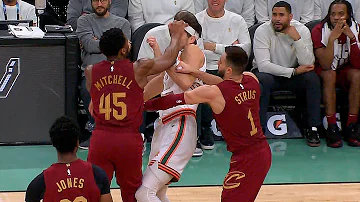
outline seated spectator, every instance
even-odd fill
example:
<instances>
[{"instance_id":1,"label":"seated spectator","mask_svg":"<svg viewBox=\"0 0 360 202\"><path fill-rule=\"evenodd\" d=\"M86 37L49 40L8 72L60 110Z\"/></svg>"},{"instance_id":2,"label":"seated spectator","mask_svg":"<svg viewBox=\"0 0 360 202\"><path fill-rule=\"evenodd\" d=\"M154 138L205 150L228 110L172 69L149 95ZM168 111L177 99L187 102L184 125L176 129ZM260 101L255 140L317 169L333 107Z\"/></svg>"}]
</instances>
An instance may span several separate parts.
<instances>
[{"instance_id":1,"label":"seated spectator","mask_svg":"<svg viewBox=\"0 0 360 202\"><path fill-rule=\"evenodd\" d=\"M316 20L320 19L324 19L328 13L328 11L330 4L334 1L332 0L315 0L314 15L314 19ZM348 0L349 3L351 3L353 9L354 17L356 22L360 22L360 0Z\"/></svg>"},{"instance_id":2,"label":"seated spectator","mask_svg":"<svg viewBox=\"0 0 360 202\"><path fill-rule=\"evenodd\" d=\"M233 45L241 47L249 56L251 47L251 42L246 22L243 17L235 13L234 13L224 9L226 0L217 0L219 1L208 0L208 8L195 15L203 28L204 51L206 58L206 64L207 72L216 75L218 71L218 63L222 54L225 52L225 47ZM201 104L201 125L198 125L198 128L201 128L200 142L202 149L214 149L214 142L213 138L214 134L211 128L212 116L211 108L206 104Z\"/></svg>"},{"instance_id":3,"label":"seated spectator","mask_svg":"<svg viewBox=\"0 0 360 202\"><path fill-rule=\"evenodd\" d=\"M291 5L293 18L294 19L304 24L313 20L314 18L314 0L284 0ZM269 21L272 15L272 9L276 2L279 2L279 0L255 0L255 8L256 18L258 22L264 22Z\"/></svg>"},{"instance_id":4,"label":"seated spectator","mask_svg":"<svg viewBox=\"0 0 360 202\"><path fill-rule=\"evenodd\" d=\"M80 16L86 14L94 13L94 11L91 4L92 0L69 0L68 6L67 9L67 24L70 24L73 28L75 31L77 28L77 21ZM127 14L128 2L128 0L111 0L110 14L111 13L120 17L125 18Z\"/></svg>"},{"instance_id":5,"label":"seated spectator","mask_svg":"<svg viewBox=\"0 0 360 202\"><path fill-rule=\"evenodd\" d=\"M312 31L312 37L316 59L315 71L319 74L323 82L323 96L328 126L326 138L328 147L341 147L342 143L341 136L336 121L336 94L335 87L338 86L348 91L349 109L346 127L344 131L344 138L350 146L360 146L360 137L358 133L358 128L357 124L360 98L360 60L359 25L354 20L354 15L351 4L347 1L343 0L335 0L330 4L327 15L320 24L316 25Z\"/></svg>"},{"instance_id":6,"label":"seated spectator","mask_svg":"<svg viewBox=\"0 0 360 202\"><path fill-rule=\"evenodd\" d=\"M246 22L248 27L251 27L255 22L255 7L254 0L228 0L225 4L225 9L240 15L244 18ZM194 0L195 8L195 12L198 13L208 8L208 4L207 0Z\"/></svg>"},{"instance_id":7,"label":"seated spectator","mask_svg":"<svg viewBox=\"0 0 360 202\"><path fill-rule=\"evenodd\" d=\"M195 13L194 4L193 0L130 0L129 5L128 12L130 24L131 24L132 32L135 32L138 28L146 23L158 23L167 24L172 21L176 13L182 10L186 10L192 13Z\"/></svg>"},{"instance_id":8,"label":"seated spectator","mask_svg":"<svg viewBox=\"0 0 360 202\"><path fill-rule=\"evenodd\" d=\"M88 65L92 65L106 59L105 55L102 54L99 48L99 40L104 32L112 28L120 28L126 36L127 38L131 38L130 24L126 19L117 16L109 12L110 4L110 0L92 0L92 6L94 13L86 15L82 15L78 20L77 24L78 26L76 32L80 42L82 50L82 70L84 70ZM86 129L91 132L94 128L94 120L91 116L88 110L88 107L90 103L90 97L89 93L86 88L86 80L84 75L81 84L81 97L84 103L84 107L87 113L89 121L86 125ZM80 144L80 148L87 149L89 141L85 141Z\"/></svg>"},{"instance_id":9,"label":"seated spectator","mask_svg":"<svg viewBox=\"0 0 360 202\"><path fill-rule=\"evenodd\" d=\"M36 26L37 20L36 14L35 11L35 6L21 0L3 0L2 3L3 9L0 9L0 20L31 20L33 21L33 25Z\"/></svg>"},{"instance_id":10,"label":"seated spectator","mask_svg":"<svg viewBox=\"0 0 360 202\"><path fill-rule=\"evenodd\" d=\"M255 32L254 39L254 66L253 71L260 81L261 87L260 114L261 124L264 131L267 126L267 111L271 93L275 90L284 89L298 92L299 91L306 91L306 97L308 117L308 125L305 136L309 146L320 146L320 139L317 127L321 125L320 108L321 95L320 86L320 80L314 71L314 57L311 36L309 29L304 25L293 19L290 4L284 1L280 1L275 4L272 10L272 17L271 21L260 25Z\"/></svg>"}]
</instances>

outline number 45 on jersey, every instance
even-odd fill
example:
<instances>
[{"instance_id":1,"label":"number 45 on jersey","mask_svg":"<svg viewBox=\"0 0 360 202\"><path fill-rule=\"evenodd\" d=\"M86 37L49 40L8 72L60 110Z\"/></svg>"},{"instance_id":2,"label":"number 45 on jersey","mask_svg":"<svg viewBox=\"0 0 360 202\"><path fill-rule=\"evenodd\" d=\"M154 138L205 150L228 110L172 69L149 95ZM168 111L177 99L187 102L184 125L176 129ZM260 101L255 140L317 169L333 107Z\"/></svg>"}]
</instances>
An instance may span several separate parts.
<instances>
[{"instance_id":1,"label":"number 45 on jersey","mask_svg":"<svg viewBox=\"0 0 360 202\"><path fill-rule=\"evenodd\" d=\"M119 100L119 99L127 97L125 92L120 92L122 93L111 93L106 95L106 97L103 93L100 99L99 110L100 114L105 114L105 120L110 120L112 116L114 119L118 120L123 120L127 115L127 107L125 103ZM110 107L114 105L117 109ZM118 112L121 111L120 113Z\"/></svg>"}]
</instances>

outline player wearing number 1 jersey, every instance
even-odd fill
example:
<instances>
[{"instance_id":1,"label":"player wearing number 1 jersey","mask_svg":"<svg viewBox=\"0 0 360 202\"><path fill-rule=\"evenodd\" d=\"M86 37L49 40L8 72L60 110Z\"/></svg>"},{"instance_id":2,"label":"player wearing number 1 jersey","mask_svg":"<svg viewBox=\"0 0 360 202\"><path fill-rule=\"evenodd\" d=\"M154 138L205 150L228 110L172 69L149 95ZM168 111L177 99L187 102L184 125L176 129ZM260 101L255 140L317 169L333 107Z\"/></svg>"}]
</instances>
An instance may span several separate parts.
<instances>
[{"instance_id":1,"label":"player wearing number 1 jersey","mask_svg":"<svg viewBox=\"0 0 360 202\"><path fill-rule=\"evenodd\" d=\"M149 110L164 109L183 104L187 104L208 103L213 111L214 117L228 145L228 149L232 154L229 171L226 176L223 183L222 202L249 202L254 201L267 174L271 164L271 151L261 128L259 116L259 110L260 88L258 80L252 73L244 72L248 58L245 51L239 47L231 46L225 48L225 52L221 57L218 64L219 74L224 80L218 77L196 70L189 68L188 65L182 62L178 65L179 71L183 73L189 73L199 78L208 84L217 84L210 86L206 85L181 94L174 94L148 101L144 107Z\"/></svg>"},{"instance_id":2,"label":"player wearing number 1 jersey","mask_svg":"<svg viewBox=\"0 0 360 202\"><path fill-rule=\"evenodd\" d=\"M100 168L82 160L77 158L76 152L78 151L79 143L80 129L74 121L66 117L60 117L55 121L50 130L50 136L52 144L56 148L58 155L58 162L52 165L36 177L28 186L25 199L26 202L40 202L42 198L44 202L112 202L112 198L110 192L110 186L105 172Z\"/></svg>"},{"instance_id":3,"label":"player wearing number 1 jersey","mask_svg":"<svg viewBox=\"0 0 360 202\"><path fill-rule=\"evenodd\" d=\"M143 105L143 89L147 83L147 76L159 73L171 67L175 62L179 51L184 47L187 40L184 28L187 26L183 21L176 21L169 24L169 30L171 34L171 43L162 56L155 59L142 59L132 63L127 58L130 51L130 43L121 30L117 28L110 29L104 33L99 42L100 49L108 59L92 66L87 67L85 72L87 85L92 101L91 105L94 109L90 109L95 120L96 125L90 143L88 161L97 165L104 169L108 176L109 181L112 181L114 170L116 175L116 181L120 188L123 202L136 202L135 193L138 188L141 184L142 174L142 150L143 142L139 130L142 121Z\"/></svg>"}]
</instances>

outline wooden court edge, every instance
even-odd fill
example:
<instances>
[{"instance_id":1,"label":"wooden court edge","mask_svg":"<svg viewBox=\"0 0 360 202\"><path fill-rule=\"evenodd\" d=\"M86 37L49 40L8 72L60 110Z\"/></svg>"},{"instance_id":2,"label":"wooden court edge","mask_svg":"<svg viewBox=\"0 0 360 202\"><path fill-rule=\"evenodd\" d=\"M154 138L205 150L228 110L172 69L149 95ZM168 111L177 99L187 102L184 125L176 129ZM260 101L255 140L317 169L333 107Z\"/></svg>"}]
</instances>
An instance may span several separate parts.
<instances>
[{"instance_id":1,"label":"wooden court edge","mask_svg":"<svg viewBox=\"0 0 360 202\"><path fill-rule=\"evenodd\" d=\"M314 202L312 201L321 202L360 202L359 192L360 194L360 183L337 183L335 184L308 184L286 185L264 185L261 189L256 201L257 202L278 202L282 201L291 202ZM171 202L220 202L220 198L222 187L218 186L210 186L208 187L173 187L168 190L168 195ZM0 202L24 202L24 192L2 192L0 195ZM111 191L114 202L121 202L119 189L112 189Z\"/></svg>"}]
</instances>

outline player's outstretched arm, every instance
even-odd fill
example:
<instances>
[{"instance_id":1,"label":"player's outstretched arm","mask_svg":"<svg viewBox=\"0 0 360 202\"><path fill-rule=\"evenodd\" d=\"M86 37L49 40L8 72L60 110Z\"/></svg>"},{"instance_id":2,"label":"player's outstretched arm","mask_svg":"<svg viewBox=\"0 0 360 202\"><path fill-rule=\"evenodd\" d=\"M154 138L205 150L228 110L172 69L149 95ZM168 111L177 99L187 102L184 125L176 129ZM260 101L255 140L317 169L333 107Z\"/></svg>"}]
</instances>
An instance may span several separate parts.
<instances>
[{"instance_id":1,"label":"player's outstretched arm","mask_svg":"<svg viewBox=\"0 0 360 202\"><path fill-rule=\"evenodd\" d=\"M93 65L89 65L89 67L88 65L84 71L86 80L86 88L88 91L89 93L91 89L92 77L92 71Z\"/></svg>"},{"instance_id":2,"label":"player's outstretched arm","mask_svg":"<svg viewBox=\"0 0 360 202\"><path fill-rule=\"evenodd\" d=\"M188 25L182 21L175 21L169 24L169 29L171 37L171 43L167 48L162 56L152 59L141 59L135 62L134 65L135 78L138 83L140 87L144 88L147 82L147 76L160 73L164 71L174 65L179 52L186 44L186 40L183 39L186 33L184 28Z\"/></svg>"},{"instance_id":3,"label":"player's outstretched arm","mask_svg":"<svg viewBox=\"0 0 360 202\"><path fill-rule=\"evenodd\" d=\"M164 84L163 86L164 73L165 72L163 72L148 82L146 86L144 88L144 101L147 101L152 98L160 94L163 90Z\"/></svg>"},{"instance_id":4,"label":"player's outstretched arm","mask_svg":"<svg viewBox=\"0 0 360 202\"><path fill-rule=\"evenodd\" d=\"M181 61L178 65L177 64L176 71L179 73L190 74L195 77L200 79L201 80L206 84L211 85L216 85L222 82L223 80L223 79L217 76L203 72L198 69L191 68L188 64Z\"/></svg>"},{"instance_id":5,"label":"player's outstretched arm","mask_svg":"<svg viewBox=\"0 0 360 202\"><path fill-rule=\"evenodd\" d=\"M45 174L41 173L36 178L32 180L28 187L26 191L25 201L28 202L40 202L43 198L43 196L45 192L45 182L44 175Z\"/></svg>"},{"instance_id":6,"label":"player's outstretched arm","mask_svg":"<svg viewBox=\"0 0 360 202\"><path fill-rule=\"evenodd\" d=\"M219 88L215 86L204 85L193 90L180 94L174 94L150 100L145 103L145 110L153 111L158 110L164 110L178 105L191 104L208 103L211 107L215 113L219 113L223 110L225 105L225 101Z\"/></svg>"},{"instance_id":7,"label":"player's outstretched arm","mask_svg":"<svg viewBox=\"0 0 360 202\"><path fill-rule=\"evenodd\" d=\"M104 170L103 171L100 167L93 165L92 165L94 176L96 183L98 186L100 190L100 202L113 202L112 197L110 191L110 185L106 174Z\"/></svg>"}]
</instances>

